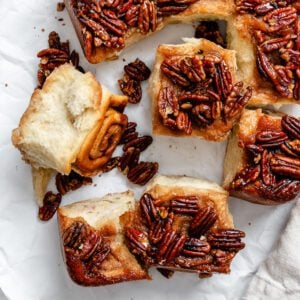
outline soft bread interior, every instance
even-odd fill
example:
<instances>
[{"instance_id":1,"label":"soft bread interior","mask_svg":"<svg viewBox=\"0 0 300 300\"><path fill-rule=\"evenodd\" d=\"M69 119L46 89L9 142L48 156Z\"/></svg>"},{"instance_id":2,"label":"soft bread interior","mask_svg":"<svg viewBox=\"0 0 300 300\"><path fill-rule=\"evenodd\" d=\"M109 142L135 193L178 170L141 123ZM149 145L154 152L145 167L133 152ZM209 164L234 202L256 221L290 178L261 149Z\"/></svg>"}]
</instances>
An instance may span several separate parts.
<instances>
[{"instance_id":1,"label":"soft bread interior","mask_svg":"<svg viewBox=\"0 0 300 300\"><path fill-rule=\"evenodd\" d=\"M131 280L148 279L149 275L140 265L133 254L131 254L124 242L123 229L119 219L125 212L133 210L135 205L135 200L131 191L121 193L109 194L101 198L86 200L62 207L58 211L58 217L61 235L74 221L82 219L95 229L99 231L102 236L109 240L110 249L110 253L105 259L99 268L98 273L99 279L95 285L102 285ZM74 281L85 286L87 282L80 282L76 277L76 270L69 269L70 275Z\"/></svg>"},{"instance_id":2,"label":"soft bread interior","mask_svg":"<svg viewBox=\"0 0 300 300\"><path fill-rule=\"evenodd\" d=\"M75 218L80 217L84 219L87 223L96 229L99 229L104 226L108 223L113 223L119 233L121 230L119 219L120 216L127 211L133 209L135 204L135 200L131 191L126 192L122 193L109 194L101 198L91 199L74 203L69 205L60 207L58 211L60 216L64 216L70 218Z\"/></svg>"},{"instance_id":3,"label":"soft bread interior","mask_svg":"<svg viewBox=\"0 0 300 300\"><path fill-rule=\"evenodd\" d=\"M82 143L89 132L101 118L102 110L102 106L106 106L111 94L98 83L95 77L90 72L83 74L78 71L70 64L65 64L54 70L47 79L42 89L36 89L33 94L29 105L21 120L18 128L13 131L12 140L14 144L23 153L23 158L37 168L46 168L54 169L63 174L68 174L71 170L71 165L74 161Z\"/></svg>"}]
</instances>

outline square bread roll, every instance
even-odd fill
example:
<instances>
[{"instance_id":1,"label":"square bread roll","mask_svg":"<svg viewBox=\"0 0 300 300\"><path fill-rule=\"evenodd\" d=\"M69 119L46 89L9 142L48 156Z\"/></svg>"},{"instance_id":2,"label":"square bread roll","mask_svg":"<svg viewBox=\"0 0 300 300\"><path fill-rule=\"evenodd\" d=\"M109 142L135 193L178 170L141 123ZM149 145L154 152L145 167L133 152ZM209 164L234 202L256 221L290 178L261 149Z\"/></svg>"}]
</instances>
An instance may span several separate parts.
<instances>
[{"instance_id":1,"label":"square bread roll","mask_svg":"<svg viewBox=\"0 0 300 300\"><path fill-rule=\"evenodd\" d=\"M172 23L190 23L205 19L227 19L234 11L234 4L232 0L204 0L198 1L194 0L182 2L162 1L159 0L154 2L147 0L141 2L135 3L128 1L121 4L117 1L100 3L98 7L92 2L90 4L86 1L76 0L64 0L65 4L80 41L84 54L90 63L99 63L103 61L115 59L119 56L123 49L133 44Z\"/></svg>"},{"instance_id":2,"label":"square bread roll","mask_svg":"<svg viewBox=\"0 0 300 300\"><path fill-rule=\"evenodd\" d=\"M127 244L132 253L134 253L143 264L148 267L153 266L163 269L174 271L180 271L197 273L204 276L209 276L213 273L229 273L231 261L238 251L244 248L245 244L240 239L246 235L241 231L234 229L232 217L228 209L228 193L222 188L216 184L206 180L187 177L157 175L146 188L136 210L125 214L123 219Z\"/></svg>"},{"instance_id":3,"label":"square bread roll","mask_svg":"<svg viewBox=\"0 0 300 300\"><path fill-rule=\"evenodd\" d=\"M109 159L118 143L127 124L127 116L117 110L126 106L127 97L115 95L110 92L96 80L95 76L89 72L84 74L75 69L71 64L65 64L55 69L46 80L42 88L34 91L27 109L21 118L19 126L12 132L12 143L20 150L23 159L37 169L51 169L63 174L68 174L73 170L84 176L89 176L97 174Z\"/></svg>"},{"instance_id":4,"label":"square bread roll","mask_svg":"<svg viewBox=\"0 0 300 300\"><path fill-rule=\"evenodd\" d=\"M222 141L227 138L233 126L237 122L244 107L251 97L251 88L247 88L243 92L243 83L237 81L236 72L236 62L235 51L225 49L205 39L184 39L185 43L180 45L160 45L157 50L154 68L150 80L149 91L152 102L153 133L157 135L178 136L195 136L212 141Z\"/></svg>"},{"instance_id":5,"label":"square bread roll","mask_svg":"<svg viewBox=\"0 0 300 300\"><path fill-rule=\"evenodd\" d=\"M58 215L59 227L63 256L70 276L78 285L91 286L106 285L125 281L145 279L149 279L149 275L138 262L133 254L131 254L124 242L123 230L120 218L126 211L135 209L135 201L132 193L128 191L123 193L110 194L98 199L93 199L80 202L58 208Z\"/></svg>"},{"instance_id":6,"label":"square bread roll","mask_svg":"<svg viewBox=\"0 0 300 300\"><path fill-rule=\"evenodd\" d=\"M230 138L227 147L224 165L224 181L223 186L232 196L256 203L267 205L274 205L281 204L294 199L300 192L300 119L274 112L259 109L255 110L245 110L238 125L236 125Z\"/></svg>"},{"instance_id":7,"label":"square bread roll","mask_svg":"<svg viewBox=\"0 0 300 300\"><path fill-rule=\"evenodd\" d=\"M271 104L277 107L283 104L299 104L300 99L299 42L297 42L297 35L299 37L299 5L297 6L297 1L276 1L268 6L268 2L254 1L236 0L236 13L228 21L228 47L235 50L237 54L238 70L238 76L245 84L253 86L253 96L249 104L252 106L265 106Z\"/></svg>"}]
</instances>

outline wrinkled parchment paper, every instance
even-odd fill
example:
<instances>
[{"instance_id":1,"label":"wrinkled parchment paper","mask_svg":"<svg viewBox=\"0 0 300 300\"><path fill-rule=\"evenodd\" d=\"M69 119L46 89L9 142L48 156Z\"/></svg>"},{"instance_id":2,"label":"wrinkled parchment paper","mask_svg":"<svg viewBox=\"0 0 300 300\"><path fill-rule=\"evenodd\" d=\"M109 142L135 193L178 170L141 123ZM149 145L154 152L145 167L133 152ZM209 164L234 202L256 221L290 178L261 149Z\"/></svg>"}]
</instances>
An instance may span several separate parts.
<instances>
[{"instance_id":1,"label":"wrinkled parchment paper","mask_svg":"<svg viewBox=\"0 0 300 300\"><path fill-rule=\"evenodd\" d=\"M250 280L262 260L266 258L276 243L284 226L293 203L275 207L265 207L248 203L237 199L230 199L230 207L237 227L247 233L247 247L238 254L232 265L232 273L228 275L216 275L211 278L199 280L195 275L178 273L169 280L162 277L156 270L152 269L153 280L124 283L106 287L86 288L78 286L70 280L64 267L59 243L56 217L46 223L40 222L37 217L37 206L33 197L30 169L21 159L18 151L12 146L10 138L12 129L16 127L23 112L37 83L36 76L38 61L36 53L47 46L47 39L49 31L56 30L63 40L68 37L73 48L80 52L82 67L95 73L100 81L113 91L118 92L116 80L121 77L123 65L138 57L152 67L156 47L161 43L181 43L181 37L189 37L193 35L194 27L186 25L173 25L127 49L117 61L105 63L96 66L88 64L82 56L82 52L66 11L56 12L56 0L13 0L7 1L1 0L0 5L0 171L0 299L27 300L70 299L74 300L107 299L170 299L174 300L181 299L241 299ZM143 153L142 159L159 161L161 173L205 177L221 184L222 172L222 163L226 143L212 143L190 138L181 139L161 137L155 137L153 145ZM63 204L67 204L88 198L102 196L109 192L125 191L129 188L134 189L137 199L141 194L142 189L128 183L125 178L116 169L110 173L95 177L93 186L85 187L64 197ZM138 122L138 132L145 134L151 133L150 102L146 93L147 83L143 83L144 95L141 104L130 106L127 110L130 120ZM299 108L289 106L284 110L299 117Z\"/></svg>"}]
</instances>

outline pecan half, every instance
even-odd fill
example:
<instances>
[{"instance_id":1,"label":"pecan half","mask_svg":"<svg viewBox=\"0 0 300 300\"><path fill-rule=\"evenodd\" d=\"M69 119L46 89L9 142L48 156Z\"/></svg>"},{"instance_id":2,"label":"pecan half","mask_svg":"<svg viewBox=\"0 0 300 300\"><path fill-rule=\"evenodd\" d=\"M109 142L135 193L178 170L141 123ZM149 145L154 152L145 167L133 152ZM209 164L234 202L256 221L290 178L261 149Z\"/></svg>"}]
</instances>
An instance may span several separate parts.
<instances>
[{"instance_id":1,"label":"pecan half","mask_svg":"<svg viewBox=\"0 0 300 300\"><path fill-rule=\"evenodd\" d=\"M141 162L131 169L129 171L127 175L127 178L132 182L139 185L144 185L157 173L158 169L158 163L148 162Z\"/></svg>"},{"instance_id":2,"label":"pecan half","mask_svg":"<svg viewBox=\"0 0 300 300\"><path fill-rule=\"evenodd\" d=\"M291 116L285 115L282 119L281 124L283 129L287 134L289 137L293 138L300 139L300 119Z\"/></svg>"},{"instance_id":3,"label":"pecan half","mask_svg":"<svg viewBox=\"0 0 300 300\"><path fill-rule=\"evenodd\" d=\"M57 210L61 202L62 198L61 194L55 194L50 191L46 193L43 200L43 206L39 208L39 214L38 212L39 219L43 221L47 221L51 219Z\"/></svg>"},{"instance_id":4,"label":"pecan half","mask_svg":"<svg viewBox=\"0 0 300 300\"><path fill-rule=\"evenodd\" d=\"M150 243L154 244L154 245L160 242L164 236L165 233L164 222L162 219L159 219L157 220L151 224L149 224L150 226L149 235L149 239Z\"/></svg>"},{"instance_id":5,"label":"pecan half","mask_svg":"<svg viewBox=\"0 0 300 300\"><path fill-rule=\"evenodd\" d=\"M182 252L183 255L189 257L203 257L207 255L210 252L211 248L209 243L205 240L193 238L189 238L185 243Z\"/></svg>"},{"instance_id":6,"label":"pecan half","mask_svg":"<svg viewBox=\"0 0 300 300\"><path fill-rule=\"evenodd\" d=\"M300 191L300 181L287 179L283 179L283 180L277 182L275 185L271 186L267 186L263 184L262 184L257 187L258 193L263 197L267 199L269 199L273 201L284 202L289 201L295 198Z\"/></svg>"},{"instance_id":7,"label":"pecan half","mask_svg":"<svg viewBox=\"0 0 300 300\"><path fill-rule=\"evenodd\" d=\"M145 63L137 58L134 62L129 63L128 65L124 66L124 70L127 75L132 79L138 81L142 81L147 80L150 76L151 72L149 68L147 67Z\"/></svg>"},{"instance_id":8,"label":"pecan half","mask_svg":"<svg viewBox=\"0 0 300 300\"><path fill-rule=\"evenodd\" d=\"M269 26L268 31L271 32L275 32L286 27L294 22L298 18L297 14L297 10L293 7L288 7L280 8L273 10L266 15L264 17L264 21L268 22Z\"/></svg>"},{"instance_id":9,"label":"pecan half","mask_svg":"<svg viewBox=\"0 0 300 300\"><path fill-rule=\"evenodd\" d=\"M68 175L63 175L59 173L56 176L56 185L58 192L62 195L64 195L70 191L78 190L81 186L86 185L91 185L93 181L92 182L92 178L88 177L84 177L73 171Z\"/></svg>"},{"instance_id":10,"label":"pecan half","mask_svg":"<svg viewBox=\"0 0 300 300\"><path fill-rule=\"evenodd\" d=\"M146 253L149 247L149 243L148 238L146 233L136 228L128 227L125 231L125 235L127 239L127 243L132 252L139 255L146 256Z\"/></svg>"},{"instance_id":11,"label":"pecan half","mask_svg":"<svg viewBox=\"0 0 300 300\"><path fill-rule=\"evenodd\" d=\"M276 181L276 179L274 175L271 170L270 165L270 160L272 156L273 155L266 150L265 150L262 155L261 164L261 176L263 181L265 185L274 185Z\"/></svg>"},{"instance_id":12,"label":"pecan half","mask_svg":"<svg viewBox=\"0 0 300 300\"><path fill-rule=\"evenodd\" d=\"M222 96L225 100L227 97L232 89L232 79L230 71L227 65L223 59L220 63L216 64L216 69L215 78L214 76L216 86L218 91L218 94Z\"/></svg>"},{"instance_id":13,"label":"pecan half","mask_svg":"<svg viewBox=\"0 0 300 300\"><path fill-rule=\"evenodd\" d=\"M162 72L166 76L176 85L183 86L181 87L186 87L190 85L190 82L182 71L180 65L180 61L179 61L176 59L168 59L164 60L160 67Z\"/></svg>"},{"instance_id":14,"label":"pecan half","mask_svg":"<svg viewBox=\"0 0 300 300\"><path fill-rule=\"evenodd\" d=\"M152 223L159 220L158 210L156 208L153 202L153 199L151 195L147 193L145 193L140 200L140 207L141 211L147 222L148 226L151 226Z\"/></svg>"},{"instance_id":15,"label":"pecan half","mask_svg":"<svg viewBox=\"0 0 300 300\"><path fill-rule=\"evenodd\" d=\"M193 215L198 213L199 209L198 202L199 202L199 198L195 196L187 196L183 197L179 197L173 198L170 202L170 207L174 213L184 214Z\"/></svg>"},{"instance_id":16,"label":"pecan half","mask_svg":"<svg viewBox=\"0 0 300 300\"><path fill-rule=\"evenodd\" d=\"M210 207L205 208L199 210L199 211L192 221L189 228L189 232L190 236L197 237L199 237L204 234L213 226L217 219L217 215L214 209Z\"/></svg>"},{"instance_id":17,"label":"pecan half","mask_svg":"<svg viewBox=\"0 0 300 300\"><path fill-rule=\"evenodd\" d=\"M285 141L280 147L281 150L285 153L293 157L297 157L300 158L300 140L294 140L292 141Z\"/></svg>"},{"instance_id":18,"label":"pecan half","mask_svg":"<svg viewBox=\"0 0 300 300\"><path fill-rule=\"evenodd\" d=\"M256 142L264 148L272 148L277 147L284 143L288 138L286 134L283 132L276 132L268 130L267 131L263 131L258 133L256 136Z\"/></svg>"},{"instance_id":19,"label":"pecan half","mask_svg":"<svg viewBox=\"0 0 300 300\"><path fill-rule=\"evenodd\" d=\"M150 136L146 135L144 136L138 137L135 139L133 139L126 143L123 147L123 151L127 151L130 147L133 147L139 149L141 153L142 152L148 148L148 146L152 144L153 140L154 139Z\"/></svg>"},{"instance_id":20,"label":"pecan half","mask_svg":"<svg viewBox=\"0 0 300 300\"><path fill-rule=\"evenodd\" d=\"M128 96L128 99L129 103L134 104L138 103L141 101L142 95L142 90L140 81L137 81L132 79L127 75L126 74L123 78L123 79L118 80L119 85L120 89L124 95Z\"/></svg>"},{"instance_id":21,"label":"pecan half","mask_svg":"<svg viewBox=\"0 0 300 300\"><path fill-rule=\"evenodd\" d=\"M136 131L137 124L134 122L128 122L126 127L122 135L120 142L120 144L125 144L130 141L136 138L137 138L138 134Z\"/></svg>"},{"instance_id":22,"label":"pecan half","mask_svg":"<svg viewBox=\"0 0 300 300\"><path fill-rule=\"evenodd\" d=\"M188 114L184 112L180 111L176 119L176 123L178 130L184 131L187 135L191 135L192 131L192 124Z\"/></svg>"},{"instance_id":23,"label":"pecan half","mask_svg":"<svg viewBox=\"0 0 300 300\"><path fill-rule=\"evenodd\" d=\"M149 33L150 29L153 33L156 30L157 26L157 8L154 2L155 1L144 0L144 1L140 3L139 13L138 20L138 27L143 34Z\"/></svg>"},{"instance_id":24,"label":"pecan half","mask_svg":"<svg viewBox=\"0 0 300 300\"><path fill-rule=\"evenodd\" d=\"M186 240L186 236L182 235L177 235L175 231L172 230L167 232L166 233L163 238L158 249L158 254L157 256L159 263L168 262L170 262L176 258L182 249L184 245Z\"/></svg>"},{"instance_id":25,"label":"pecan half","mask_svg":"<svg viewBox=\"0 0 300 300\"><path fill-rule=\"evenodd\" d=\"M210 265L212 262L212 258L211 256L197 257L193 258L189 258L181 256L180 256L175 259L175 263L179 265L181 267L191 269L197 269L198 266L203 266L205 265L210 271L210 267L207 265Z\"/></svg>"},{"instance_id":26,"label":"pecan half","mask_svg":"<svg viewBox=\"0 0 300 300\"><path fill-rule=\"evenodd\" d=\"M300 159L288 157L284 155L278 154L274 154L271 159L270 162L270 167L272 171L273 172L277 174L286 176L290 178L300 179Z\"/></svg>"},{"instance_id":27,"label":"pecan half","mask_svg":"<svg viewBox=\"0 0 300 300\"><path fill-rule=\"evenodd\" d=\"M214 232L210 233L207 237L207 240L210 244L212 248L214 248L229 251L238 251L244 248L245 244L241 242L241 238L245 237L245 233L242 231L234 229L225 229L221 230L216 231L218 232Z\"/></svg>"},{"instance_id":28,"label":"pecan half","mask_svg":"<svg viewBox=\"0 0 300 300\"><path fill-rule=\"evenodd\" d=\"M224 113L225 119L233 119L239 116L246 105L249 101L252 95L252 89L251 87L247 87L245 92L242 96L241 92L243 86L243 82L239 82L234 85L227 98L225 102L224 109Z\"/></svg>"},{"instance_id":29,"label":"pecan half","mask_svg":"<svg viewBox=\"0 0 300 300\"><path fill-rule=\"evenodd\" d=\"M175 15L183 11L188 8L188 6L196 1L197 0L157 0L158 12L160 16L166 16Z\"/></svg>"},{"instance_id":30,"label":"pecan half","mask_svg":"<svg viewBox=\"0 0 300 300\"><path fill-rule=\"evenodd\" d=\"M218 249L216 250L214 250L213 253L214 261L217 266L222 266L229 265L231 261L236 254L235 252L221 251L223 250Z\"/></svg>"},{"instance_id":31,"label":"pecan half","mask_svg":"<svg viewBox=\"0 0 300 300\"><path fill-rule=\"evenodd\" d=\"M176 95L173 89L169 87L163 87L165 88L161 88L158 97L158 107L159 113L164 120L169 118L169 116L174 116L175 118L178 114L179 110L178 100Z\"/></svg>"},{"instance_id":32,"label":"pecan half","mask_svg":"<svg viewBox=\"0 0 300 300\"><path fill-rule=\"evenodd\" d=\"M214 120L213 118L212 111L212 107L209 105L204 103L202 104L196 105L192 110L192 116L193 120L200 128L204 128L212 124Z\"/></svg>"}]
</instances>

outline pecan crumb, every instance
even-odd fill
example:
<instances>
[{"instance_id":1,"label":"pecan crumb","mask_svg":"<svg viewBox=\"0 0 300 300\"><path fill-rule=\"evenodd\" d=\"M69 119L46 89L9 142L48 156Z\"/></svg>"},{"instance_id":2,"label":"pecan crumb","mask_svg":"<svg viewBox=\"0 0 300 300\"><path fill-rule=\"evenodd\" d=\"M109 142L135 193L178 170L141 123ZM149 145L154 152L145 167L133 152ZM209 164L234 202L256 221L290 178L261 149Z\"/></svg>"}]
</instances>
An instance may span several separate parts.
<instances>
[{"instance_id":1,"label":"pecan crumb","mask_svg":"<svg viewBox=\"0 0 300 300\"><path fill-rule=\"evenodd\" d=\"M65 6L64 2L58 2L57 5L56 9L58 12L62 12L65 8Z\"/></svg>"}]
</instances>

